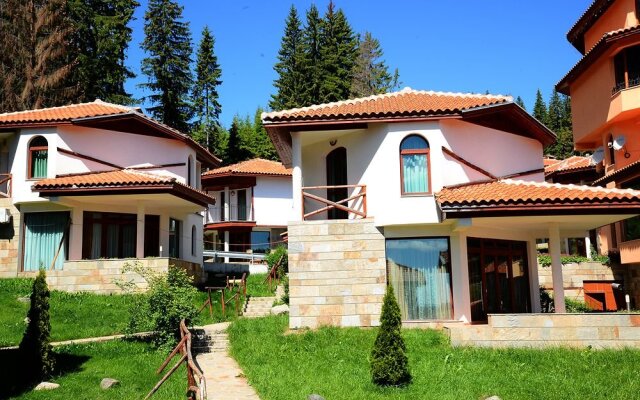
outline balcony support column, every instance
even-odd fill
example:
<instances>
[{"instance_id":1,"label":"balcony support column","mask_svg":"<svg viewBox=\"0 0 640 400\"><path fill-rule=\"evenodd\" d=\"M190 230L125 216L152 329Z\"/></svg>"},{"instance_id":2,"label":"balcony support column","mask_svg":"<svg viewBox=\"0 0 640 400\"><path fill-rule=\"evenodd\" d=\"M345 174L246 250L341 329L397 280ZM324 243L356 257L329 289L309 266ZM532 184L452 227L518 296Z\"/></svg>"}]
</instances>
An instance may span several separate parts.
<instances>
[{"instance_id":1,"label":"balcony support column","mask_svg":"<svg viewBox=\"0 0 640 400\"><path fill-rule=\"evenodd\" d=\"M549 252L551 256L552 266L552 277L555 313L565 313L566 311L564 292L564 287L562 269L560 243L561 243L559 226L556 222L549 225Z\"/></svg>"}]
</instances>

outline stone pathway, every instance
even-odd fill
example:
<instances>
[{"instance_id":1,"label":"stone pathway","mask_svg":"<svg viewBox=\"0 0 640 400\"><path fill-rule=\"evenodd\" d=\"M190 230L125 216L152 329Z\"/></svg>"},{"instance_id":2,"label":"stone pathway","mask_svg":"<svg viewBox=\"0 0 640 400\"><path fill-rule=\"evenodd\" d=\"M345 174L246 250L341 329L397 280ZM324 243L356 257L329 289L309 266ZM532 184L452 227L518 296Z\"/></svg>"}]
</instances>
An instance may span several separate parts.
<instances>
[{"instance_id":1,"label":"stone pathway","mask_svg":"<svg viewBox=\"0 0 640 400\"><path fill-rule=\"evenodd\" d=\"M127 337L145 337L150 336L153 332L143 332L139 333L135 333L130 335L125 335L121 334L108 336L96 337L77 339L68 340L55 342L50 343L53 347L66 345L91 343L108 341L120 339ZM11 350L18 349L20 346L10 346L6 347L0 347L0 350Z\"/></svg>"},{"instance_id":2,"label":"stone pathway","mask_svg":"<svg viewBox=\"0 0 640 400\"><path fill-rule=\"evenodd\" d=\"M243 317L254 318L266 316L270 315L271 309L273 304L276 300L276 297L248 297L246 305L243 313Z\"/></svg>"},{"instance_id":3,"label":"stone pathway","mask_svg":"<svg viewBox=\"0 0 640 400\"><path fill-rule=\"evenodd\" d=\"M193 343L192 348L196 354L195 359L205 376L208 399L223 400L259 400L257 393L249 384L238 364L228 353L228 346L229 342L226 330L229 325L228 321L197 328L193 330L199 338Z\"/></svg>"}]
</instances>

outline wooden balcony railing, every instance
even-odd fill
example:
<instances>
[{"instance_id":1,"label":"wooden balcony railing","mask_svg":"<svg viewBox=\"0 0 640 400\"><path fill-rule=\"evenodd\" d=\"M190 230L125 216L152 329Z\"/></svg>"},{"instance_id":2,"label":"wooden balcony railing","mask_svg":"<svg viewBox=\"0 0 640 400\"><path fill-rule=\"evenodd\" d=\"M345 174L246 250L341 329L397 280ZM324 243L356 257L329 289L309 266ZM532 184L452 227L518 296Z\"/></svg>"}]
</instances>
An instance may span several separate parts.
<instances>
[{"instance_id":1,"label":"wooden balcony railing","mask_svg":"<svg viewBox=\"0 0 640 400\"><path fill-rule=\"evenodd\" d=\"M347 218L367 218L366 189L366 185L340 185L338 186L314 186L302 188L302 206L303 220L307 220L310 217L324 213L328 214L330 210L341 210L347 213ZM337 201L332 201L315 194L311 193L312 191L327 190L333 189L347 189L348 197ZM309 200L315 203L319 203L324 206L318 209L309 210L305 200Z\"/></svg>"},{"instance_id":2,"label":"wooden balcony railing","mask_svg":"<svg viewBox=\"0 0 640 400\"><path fill-rule=\"evenodd\" d=\"M0 174L0 198L11 198L12 196L12 175L9 173L3 173L5 174Z\"/></svg>"}]
</instances>

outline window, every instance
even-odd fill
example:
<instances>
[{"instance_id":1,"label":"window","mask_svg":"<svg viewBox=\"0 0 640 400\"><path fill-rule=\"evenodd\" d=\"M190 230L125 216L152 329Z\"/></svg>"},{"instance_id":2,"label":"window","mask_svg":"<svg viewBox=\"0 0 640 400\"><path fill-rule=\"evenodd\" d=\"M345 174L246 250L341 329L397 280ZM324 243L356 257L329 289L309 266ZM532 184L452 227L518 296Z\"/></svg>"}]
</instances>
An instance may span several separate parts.
<instances>
[{"instance_id":1,"label":"window","mask_svg":"<svg viewBox=\"0 0 640 400\"><path fill-rule=\"evenodd\" d=\"M160 243L159 239L160 233L160 216L156 215L145 215L145 219L144 250L144 257L160 257Z\"/></svg>"},{"instance_id":2,"label":"window","mask_svg":"<svg viewBox=\"0 0 640 400\"><path fill-rule=\"evenodd\" d=\"M430 193L429 170L429 144L425 139L417 135L412 135L405 138L402 142L400 148L401 172L401 176L402 194L421 194Z\"/></svg>"},{"instance_id":3,"label":"window","mask_svg":"<svg viewBox=\"0 0 640 400\"><path fill-rule=\"evenodd\" d=\"M181 221L172 218L170 219L169 234L169 257L176 258L180 258L180 253L181 231Z\"/></svg>"},{"instance_id":4,"label":"window","mask_svg":"<svg viewBox=\"0 0 640 400\"><path fill-rule=\"evenodd\" d=\"M640 46L634 46L624 49L614 56L614 61L615 83L612 93L614 94L624 89L640 85Z\"/></svg>"},{"instance_id":5,"label":"window","mask_svg":"<svg viewBox=\"0 0 640 400\"><path fill-rule=\"evenodd\" d=\"M63 268L64 261L67 260L68 246L65 233L68 229L69 223L69 212L39 212L37 213L26 213L24 219L24 248L23 271L38 271L41 267L48 270L55 259L54 269L59 270Z\"/></svg>"},{"instance_id":6,"label":"window","mask_svg":"<svg viewBox=\"0 0 640 400\"><path fill-rule=\"evenodd\" d=\"M270 231L251 231L251 248L254 253L265 253L271 248L270 237Z\"/></svg>"},{"instance_id":7,"label":"window","mask_svg":"<svg viewBox=\"0 0 640 400\"><path fill-rule=\"evenodd\" d=\"M30 179L47 178L48 142L43 136L37 136L32 139L29 144L28 165L28 173L27 178Z\"/></svg>"},{"instance_id":8,"label":"window","mask_svg":"<svg viewBox=\"0 0 640 400\"><path fill-rule=\"evenodd\" d=\"M388 279L393 286L400 308L403 320L446 320L453 319L451 293L451 280L449 246L448 238L417 238L413 239L387 239L386 248Z\"/></svg>"},{"instance_id":9,"label":"window","mask_svg":"<svg viewBox=\"0 0 640 400\"><path fill-rule=\"evenodd\" d=\"M609 159L610 165L616 164L615 163L615 150L613 147L613 136L611 135L610 134L607 141L607 145L609 154Z\"/></svg>"},{"instance_id":10,"label":"window","mask_svg":"<svg viewBox=\"0 0 640 400\"><path fill-rule=\"evenodd\" d=\"M96 212L89 211L83 213L83 259L118 258L131 258L136 256L137 218L135 214Z\"/></svg>"},{"instance_id":11,"label":"window","mask_svg":"<svg viewBox=\"0 0 640 400\"><path fill-rule=\"evenodd\" d=\"M196 237L197 231L195 225L192 225L191 234L191 252L192 256L196 256L196 244L197 246Z\"/></svg>"}]
</instances>

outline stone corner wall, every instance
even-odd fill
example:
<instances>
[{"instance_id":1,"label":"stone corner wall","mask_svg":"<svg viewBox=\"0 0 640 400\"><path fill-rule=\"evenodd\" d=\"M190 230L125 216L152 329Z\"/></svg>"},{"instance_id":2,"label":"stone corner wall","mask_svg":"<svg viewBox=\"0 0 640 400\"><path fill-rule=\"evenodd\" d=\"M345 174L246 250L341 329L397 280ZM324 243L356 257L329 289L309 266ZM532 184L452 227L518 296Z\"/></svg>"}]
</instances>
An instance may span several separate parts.
<instances>
[{"instance_id":1,"label":"stone corner wall","mask_svg":"<svg viewBox=\"0 0 640 400\"><path fill-rule=\"evenodd\" d=\"M597 280L605 281L614 280L624 280L624 274L620 269L613 266L604 265L598 262L587 262L566 264L562 266L563 276L563 284L565 291L565 296L574 300L584 301L584 281ZM549 290L553 290L552 273L552 267L543 267L538 264L538 269L539 285L545 289Z\"/></svg>"},{"instance_id":2,"label":"stone corner wall","mask_svg":"<svg viewBox=\"0 0 640 400\"><path fill-rule=\"evenodd\" d=\"M385 238L375 226L372 219L353 220L311 221L290 223L288 231L289 255L290 313L290 329L315 328L321 326L352 326L361 327L378 326L386 282Z\"/></svg>"},{"instance_id":3,"label":"stone corner wall","mask_svg":"<svg viewBox=\"0 0 640 400\"><path fill-rule=\"evenodd\" d=\"M0 278L9 278L18 276L18 254L20 223L20 212L13 204L11 198L0 198L0 209L3 208L9 209L11 216L11 222L0 224Z\"/></svg>"}]
</instances>

